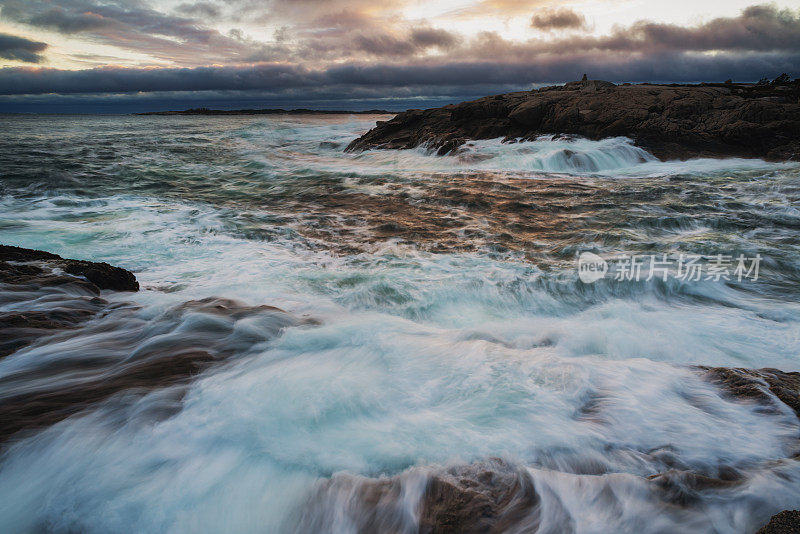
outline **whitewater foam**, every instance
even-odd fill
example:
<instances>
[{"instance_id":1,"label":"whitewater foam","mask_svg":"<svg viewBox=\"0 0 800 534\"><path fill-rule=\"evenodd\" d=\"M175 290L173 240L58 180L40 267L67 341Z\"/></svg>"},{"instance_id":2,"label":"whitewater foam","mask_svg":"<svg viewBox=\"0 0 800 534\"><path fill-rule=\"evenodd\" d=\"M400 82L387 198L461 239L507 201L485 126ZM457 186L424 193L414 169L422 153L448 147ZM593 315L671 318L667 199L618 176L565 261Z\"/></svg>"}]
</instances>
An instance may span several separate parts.
<instances>
[{"instance_id":1,"label":"whitewater foam","mask_svg":"<svg viewBox=\"0 0 800 534\"><path fill-rule=\"evenodd\" d=\"M341 503L353 498L350 482L324 506L304 508L322 480L332 476L365 480L395 476L404 479L403 528L413 530L426 472L498 456L529 471L542 501L542 525L574 524L575 530L749 532L770 514L800 502L797 468L781 461L795 451L798 421L789 408L734 401L703 379L692 364L800 369L797 245L792 235L798 221L796 167L740 160L659 163L624 138L596 141L545 138L525 143L475 142L462 153L438 158L422 149L344 154L341 147L368 123L344 118L199 121L177 118L200 148L187 156L187 147L159 130L168 139L142 156L125 141L115 141L130 160L116 170L79 175L44 183L42 176L8 176L0 200L0 241L134 269L144 289L136 295L103 294L109 300L129 303L133 319L148 326L133 345L150 349L164 340L194 341L206 330L237 357L198 377L188 389L118 396L9 447L0 460L0 526L9 531L294 531L303 513L332 513L342 520L328 531L352 532ZM575 215L574 225L587 220L592 233L534 235L549 247L529 254L501 249L431 252L418 245L440 222L430 205L452 203L472 214L486 197L436 196L458 175L466 173L500 195L479 217L518 210L505 232L537 225L553 210ZM761 252L766 258L763 282L749 286L705 280L692 284L603 280L589 286L578 281L573 258L584 248L607 254L660 250L711 253L733 249ZM367 225L338 205L363 204L397 194L420 214L404 221L419 240L371 240L369 249L343 253L339 246L355 243ZM187 301L214 296L237 299L248 305L273 305L311 321L259 339L267 327L256 318L234 322L168 313ZM111 315L57 343L53 339L0 361L0 378L70 355L101 354L114 333ZM647 477L679 469L716 477L724 467L740 473L745 483L677 507L664 500ZM613 190L617 196L605 200L590 189L586 201L561 206L559 183ZM550 179L540 197L527 197L506 180L510 176ZM327 219L306 217L320 205L334 210ZM340 234L323 235L342 221Z\"/></svg>"}]
</instances>

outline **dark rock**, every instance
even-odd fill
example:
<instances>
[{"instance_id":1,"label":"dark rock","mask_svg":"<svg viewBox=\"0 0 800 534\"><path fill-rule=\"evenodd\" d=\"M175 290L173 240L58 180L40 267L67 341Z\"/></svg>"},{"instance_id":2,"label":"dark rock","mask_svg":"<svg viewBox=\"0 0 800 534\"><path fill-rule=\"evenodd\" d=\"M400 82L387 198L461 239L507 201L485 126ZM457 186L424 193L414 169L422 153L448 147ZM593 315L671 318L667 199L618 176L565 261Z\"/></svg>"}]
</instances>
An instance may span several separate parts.
<instances>
[{"instance_id":1,"label":"dark rock","mask_svg":"<svg viewBox=\"0 0 800 534\"><path fill-rule=\"evenodd\" d=\"M90 319L108 307L109 303L103 299L97 298L67 299L54 303L53 309L45 311L36 310L0 313L0 357L6 356L42 338L63 330L72 329Z\"/></svg>"},{"instance_id":2,"label":"dark rock","mask_svg":"<svg viewBox=\"0 0 800 534\"><path fill-rule=\"evenodd\" d=\"M737 398L747 399L767 405L773 404L775 397L788 406L800 417L800 372L785 372L775 369L768 368L755 370L754 369L713 367L698 366L706 378L729 394Z\"/></svg>"},{"instance_id":3,"label":"dark rock","mask_svg":"<svg viewBox=\"0 0 800 534\"><path fill-rule=\"evenodd\" d=\"M707 497L709 492L718 492L738 487L747 480L732 469L725 477L712 477L689 471L674 469L648 477L659 494L660 500L684 507L701 502Z\"/></svg>"},{"instance_id":4,"label":"dark rock","mask_svg":"<svg viewBox=\"0 0 800 534\"><path fill-rule=\"evenodd\" d=\"M405 532L414 531L425 534L527 532L536 532L539 525L539 499L530 474L523 467L514 467L498 458L472 464L443 468L413 470L394 477L367 478L341 474L321 483L305 505L295 532L317 532L330 530L330 525L345 519L354 532ZM413 520L408 514L410 503L418 518L418 524L412 525ZM569 524L565 523L563 532L570 532ZM419 502L409 503L412 498Z\"/></svg>"},{"instance_id":5,"label":"dark rock","mask_svg":"<svg viewBox=\"0 0 800 534\"><path fill-rule=\"evenodd\" d=\"M209 366L247 352L252 345L268 340L285 327L308 322L296 319L280 309L269 306L247 306L230 300L213 298L186 302L151 320L145 320L135 315L136 308L130 304L110 302L100 297L101 290L137 291L140 287L133 274L126 270L103 263L66 259L51 253L0 244L0 304L9 305L10 311L0 313L0 357L17 353L21 360L15 371L0 378L0 444L21 431L35 431L89 408L123 391L141 395L153 389L185 384ZM240 329L234 334L236 322L243 319L258 322L258 329ZM19 354L26 347L37 354ZM57 351L58 358L51 358L51 351Z\"/></svg>"},{"instance_id":6,"label":"dark rock","mask_svg":"<svg viewBox=\"0 0 800 534\"><path fill-rule=\"evenodd\" d=\"M38 277L44 273L43 266L51 269L58 268L69 274L83 277L100 289L108 289L122 291L138 291L139 285L134 275L127 270L104 263L66 259L52 253L12 246L0 245L0 282L14 283L27 282L35 282ZM46 283L53 283L55 279L51 279ZM30 265L35 262L40 265ZM15 264L28 264L21 266Z\"/></svg>"},{"instance_id":7,"label":"dark rock","mask_svg":"<svg viewBox=\"0 0 800 534\"><path fill-rule=\"evenodd\" d=\"M101 288L125 291L137 291L139 286L134 275L127 270L104 263L65 259L52 253L11 246L0 245L0 288L3 292L0 303L22 303L46 297L49 303L49 309L17 309L13 311L0 313L0 357L6 356L46 336L78 326L109 307L109 302L99 297Z\"/></svg>"},{"instance_id":8,"label":"dark rock","mask_svg":"<svg viewBox=\"0 0 800 534\"><path fill-rule=\"evenodd\" d=\"M494 459L483 463L451 468L445 472L430 478L422 498L419 529L420 533L499 533L520 528L526 522L531 522L537 510L539 499L529 474L523 470L513 468L500 460Z\"/></svg>"},{"instance_id":9,"label":"dark rock","mask_svg":"<svg viewBox=\"0 0 800 534\"><path fill-rule=\"evenodd\" d=\"M222 363L237 355L246 354L254 346L275 337L285 328L312 322L296 318L284 311L271 306L249 306L227 299L210 298L183 303L148 321L135 315L135 308L129 307L108 311L104 317L77 331L63 331L49 342L67 342L54 348L42 344L35 358L29 358L13 372L0 378L0 444L22 431L36 431L92 407L121 392L140 396L158 388L184 386L210 366ZM48 331L61 326L61 317L55 311L37 315L29 312L23 317L5 318L6 324L22 324L24 328L34 328L40 325ZM258 328L237 328L238 321L257 324ZM53 350L58 353L58 359L48 357ZM71 329L73 320L69 316L65 322Z\"/></svg>"},{"instance_id":10,"label":"dark rock","mask_svg":"<svg viewBox=\"0 0 800 534\"><path fill-rule=\"evenodd\" d=\"M758 530L756 534L800 534L800 511L796 510L785 510L773 516L767 525Z\"/></svg>"},{"instance_id":11,"label":"dark rock","mask_svg":"<svg viewBox=\"0 0 800 534\"><path fill-rule=\"evenodd\" d=\"M693 157L755 157L778 161L798 159L800 153L800 82L788 82L782 85L765 84L633 85L627 84L619 86L600 80L585 80L533 91L503 94L428 110L410 110L380 124L350 144L346 150L353 151L378 148L403 149L425 145L441 154L453 153L456 147L469 140L501 137L530 139L547 134L572 134L594 139L621 135L631 137L636 143L662 159L685 159Z\"/></svg>"}]
</instances>

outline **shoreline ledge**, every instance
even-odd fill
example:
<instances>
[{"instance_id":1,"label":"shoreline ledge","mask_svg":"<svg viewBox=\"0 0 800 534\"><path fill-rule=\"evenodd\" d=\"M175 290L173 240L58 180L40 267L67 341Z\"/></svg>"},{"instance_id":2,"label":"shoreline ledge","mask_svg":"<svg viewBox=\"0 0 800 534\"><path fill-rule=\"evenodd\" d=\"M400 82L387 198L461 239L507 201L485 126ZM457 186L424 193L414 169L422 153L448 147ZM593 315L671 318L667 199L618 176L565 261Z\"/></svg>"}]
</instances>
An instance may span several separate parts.
<instances>
[{"instance_id":1,"label":"shoreline ledge","mask_svg":"<svg viewBox=\"0 0 800 534\"><path fill-rule=\"evenodd\" d=\"M424 110L414 109L403 112L388 121L379 121L374 128L350 143L346 150L352 152L373 149L410 149L425 145L440 155L453 154L467 141L503 137L505 142L534 139L543 135L579 136L594 140L620 136L628 137L661 160L682 160L700 157L729 157L760 158L770 161L790 161L800 159L800 80L788 81L783 76L770 83L749 84L729 83L704 83L695 85L619 84L598 80L585 80L528 91L489 96L476 100Z\"/></svg>"}]
</instances>

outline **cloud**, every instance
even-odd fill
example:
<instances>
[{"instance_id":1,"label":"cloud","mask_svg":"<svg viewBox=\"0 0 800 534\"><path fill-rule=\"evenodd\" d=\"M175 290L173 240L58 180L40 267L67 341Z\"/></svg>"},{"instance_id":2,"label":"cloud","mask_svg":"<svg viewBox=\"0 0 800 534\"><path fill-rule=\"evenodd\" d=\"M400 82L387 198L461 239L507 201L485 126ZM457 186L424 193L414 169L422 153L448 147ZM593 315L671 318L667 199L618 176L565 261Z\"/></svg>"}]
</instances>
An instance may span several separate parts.
<instances>
[{"instance_id":1,"label":"cloud","mask_svg":"<svg viewBox=\"0 0 800 534\"><path fill-rule=\"evenodd\" d=\"M195 65L241 60L259 51L261 44L234 38L207 27L201 19L167 14L157 11L138 1L108 0L59 0L57 8L48 0L0 0L0 15L6 19L36 28L43 28L73 35L78 34L87 40L147 54L162 61L167 61L178 64Z\"/></svg>"},{"instance_id":2,"label":"cloud","mask_svg":"<svg viewBox=\"0 0 800 534\"><path fill-rule=\"evenodd\" d=\"M415 87L460 87L464 93L472 86L513 86L518 88L537 83L577 79L585 71L593 77L621 81L720 81L730 78L740 81L757 80L764 76L773 77L781 72L800 73L800 51L789 54L782 53L718 54L713 56L669 53L637 58L621 55L579 53L542 58L527 63L479 62L431 62L424 64L344 64L321 69L311 69L297 65L267 64L253 66L143 69L129 68L99 68L76 71L26 67L0 69L0 95L39 94L144 93L162 91L270 91L277 95L290 91L299 96L317 91L339 92L344 96L366 87L394 91L405 88L412 92Z\"/></svg>"},{"instance_id":3,"label":"cloud","mask_svg":"<svg viewBox=\"0 0 800 534\"><path fill-rule=\"evenodd\" d=\"M720 17L697 26L689 27L645 21L639 21L627 27L617 27L610 34L602 36L575 35L557 39L533 39L525 42L507 40L495 33L483 32L470 42L468 50L461 51L461 55L486 60L502 57L509 61L533 61L545 55L555 55L567 58L572 55L585 53L618 55L622 57L655 57L665 53L736 53L743 54L754 52L800 52L800 12L779 9L770 5L761 5L748 7L737 17Z\"/></svg>"},{"instance_id":4,"label":"cloud","mask_svg":"<svg viewBox=\"0 0 800 534\"><path fill-rule=\"evenodd\" d=\"M556 4L558 0L479 0L472 4L454 11L451 15L461 18L472 18L503 17L508 18L520 16L526 16L536 9Z\"/></svg>"},{"instance_id":5,"label":"cloud","mask_svg":"<svg viewBox=\"0 0 800 534\"><path fill-rule=\"evenodd\" d=\"M176 11L183 14L193 16L199 16L208 19L220 17L221 11L219 7L210 2L204 1L192 3L182 3L176 7Z\"/></svg>"},{"instance_id":6,"label":"cloud","mask_svg":"<svg viewBox=\"0 0 800 534\"><path fill-rule=\"evenodd\" d=\"M311 95L338 95L342 98L368 91L373 99L381 92L411 98L415 94L466 94L524 88L536 83L565 81L579 78L586 71L591 77L622 81L655 81L754 80L787 72L800 75L800 12L764 5L748 7L735 17L719 17L691 27L645 21L615 28L606 35L575 34L523 41L509 40L489 31L466 37L441 28L385 19L396 6L371 8L368 0L230 0L227 4L192 1L180 5L171 13L157 12L142 0L60 0L56 3L49 0L0 0L1 15L22 24L37 24L96 42L114 45L171 61L171 68L121 68L101 67L76 71L27 67L0 69L0 95L149 94L159 92L217 91L234 97L248 91L266 92L273 97L307 99ZM270 40L261 42L236 29L222 33L204 23L213 10L257 9L260 4L278 12L303 12L291 22L273 27L280 28ZM534 13L531 24L545 30L572 28L585 22L579 14L565 9L535 9L540 1L514 3ZM37 63L46 44L23 40L34 45L5 45L0 55ZM493 9L511 9L512 0L480 0ZM96 57L98 62L111 63L107 58Z\"/></svg>"},{"instance_id":7,"label":"cloud","mask_svg":"<svg viewBox=\"0 0 800 534\"><path fill-rule=\"evenodd\" d=\"M424 48L431 47L437 47L441 49L448 49L453 47L461 41L460 36L442 29L434 28L417 28L411 32L411 40L419 46Z\"/></svg>"},{"instance_id":8,"label":"cloud","mask_svg":"<svg viewBox=\"0 0 800 534\"><path fill-rule=\"evenodd\" d=\"M432 48L449 49L453 47L461 40L459 36L442 29L432 28L420 28L412 30L409 34L399 37L386 33L367 35L356 35L354 41L358 49L373 55L386 57L397 56L413 56L424 50Z\"/></svg>"},{"instance_id":9,"label":"cloud","mask_svg":"<svg viewBox=\"0 0 800 534\"><path fill-rule=\"evenodd\" d=\"M65 11L59 8L54 8L47 11L37 14L26 19L27 24L34 26L51 29L67 34L83 32L113 25L114 21L92 12L74 13Z\"/></svg>"},{"instance_id":10,"label":"cloud","mask_svg":"<svg viewBox=\"0 0 800 534\"><path fill-rule=\"evenodd\" d=\"M781 10L771 4L747 7L738 17L720 17L698 26L690 27L644 21L640 21L627 28L618 28L608 36L575 38L551 42L546 48L554 50L567 45L583 50L599 50L635 52L688 51L749 51L800 50L800 14L787 9Z\"/></svg>"},{"instance_id":11,"label":"cloud","mask_svg":"<svg viewBox=\"0 0 800 534\"><path fill-rule=\"evenodd\" d=\"M536 29L549 31L551 30L574 29L582 29L586 28L586 21L584 16L570 9L564 8L559 9L545 9L538 12L532 16L530 26Z\"/></svg>"},{"instance_id":12,"label":"cloud","mask_svg":"<svg viewBox=\"0 0 800 534\"><path fill-rule=\"evenodd\" d=\"M0 33L0 57L7 59L31 63L38 63L42 61L43 57L40 53L48 47L47 43L30 40L25 38L4 33Z\"/></svg>"}]
</instances>

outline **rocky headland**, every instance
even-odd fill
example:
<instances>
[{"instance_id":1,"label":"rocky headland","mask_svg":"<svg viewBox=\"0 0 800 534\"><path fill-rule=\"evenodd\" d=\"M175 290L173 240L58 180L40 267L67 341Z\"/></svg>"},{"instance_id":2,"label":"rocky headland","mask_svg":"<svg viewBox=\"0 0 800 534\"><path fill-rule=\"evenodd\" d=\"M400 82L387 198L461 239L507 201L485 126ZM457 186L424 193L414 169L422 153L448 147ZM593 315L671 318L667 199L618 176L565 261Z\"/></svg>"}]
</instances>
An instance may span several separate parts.
<instances>
[{"instance_id":1,"label":"rocky headland","mask_svg":"<svg viewBox=\"0 0 800 534\"><path fill-rule=\"evenodd\" d=\"M762 158L773 162L800 159L800 81L781 76L772 82L762 82L758 84L706 83L696 85L616 84L599 80L585 80L528 91L503 94L427 110L408 110L387 121L378 122L375 128L355 140L347 148L348 152L375 149L407 149L425 145L443 155L457 151L466 141L502 137L507 141L530 140L542 135L575 135L595 140L609 137L626 136L661 160L703 157L733 157Z\"/></svg>"}]
</instances>

